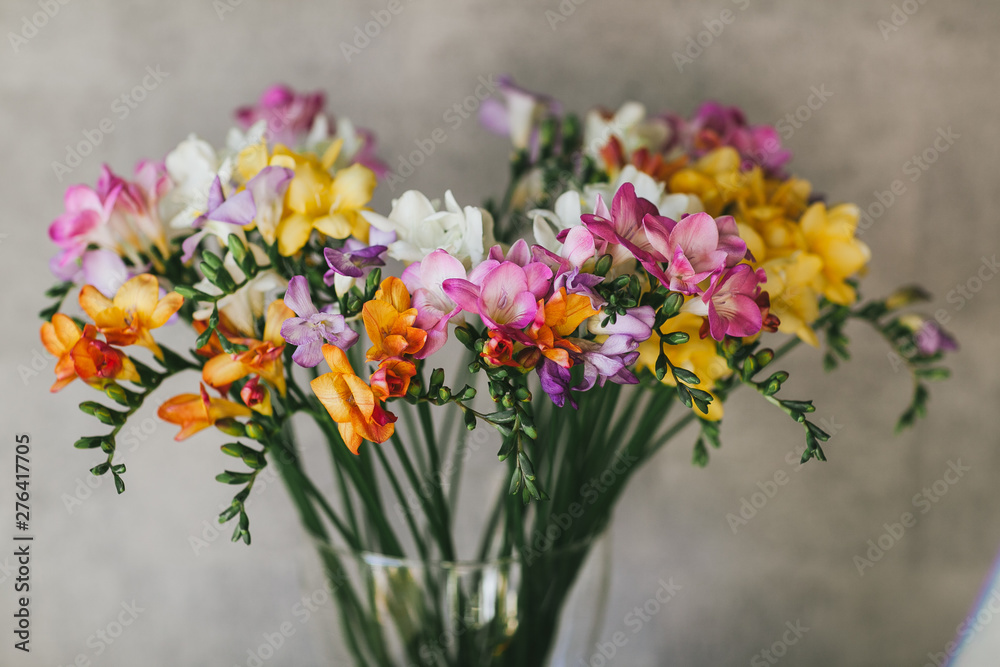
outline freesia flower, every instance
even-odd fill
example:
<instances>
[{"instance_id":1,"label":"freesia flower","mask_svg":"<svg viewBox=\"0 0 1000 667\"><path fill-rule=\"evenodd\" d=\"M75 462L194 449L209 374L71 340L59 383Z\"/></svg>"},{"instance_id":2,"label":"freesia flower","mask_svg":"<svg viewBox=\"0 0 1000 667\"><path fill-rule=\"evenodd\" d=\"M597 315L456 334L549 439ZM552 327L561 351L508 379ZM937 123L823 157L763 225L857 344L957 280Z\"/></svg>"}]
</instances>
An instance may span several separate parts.
<instances>
[{"instance_id":1,"label":"freesia flower","mask_svg":"<svg viewBox=\"0 0 1000 667\"><path fill-rule=\"evenodd\" d=\"M376 371L372 375L370 379L370 386L377 400L384 401L391 397L401 397L406 395L412 378L416 375L416 368L414 362L394 357L383 360Z\"/></svg>"},{"instance_id":2,"label":"freesia flower","mask_svg":"<svg viewBox=\"0 0 1000 667\"><path fill-rule=\"evenodd\" d=\"M447 340L449 322L461 323L463 319L461 315L461 309L446 292L443 286L445 281L451 279L467 279L466 270L461 262L444 250L436 250L428 255L422 261L411 264L402 273L401 278L412 296L412 306L416 308L418 313L413 325L427 332L427 340L423 349L414 356L418 358L426 358L441 348Z\"/></svg>"},{"instance_id":3,"label":"freesia flower","mask_svg":"<svg viewBox=\"0 0 1000 667\"><path fill-rule=\"evenodd\" d=\"M644 148L654 152L661 152L671 135L671 130L668 122L661 118L646 118L646 108L638 102L626 102L614 113L599 109L590 111L585 119L584 148L585 154L603 161L611 173L617 171L618 161L604 158L609 146L613 146L613 150L627 157Z\"/></svg>"},{"instance_id":4,"label":"freesia flower","mask_svg":"<svg viewBox=\"0 0 1000 667\"><path fill-rule=\"evenodd\" d=\"M335 423L347 447L356 455L363 440L380 443L390 438L394 432L395 416L383 409L372 389L353 370L343 350L333 345L323 345L322 352L332 371L312 380L310 386Z\"/></svg>"},{"instance_id":5,"label":"freesia flower","mask_svg":"<svg viewBox=\"0 0 1000 667\"><path fill-rule=\"evenodd\" d=\"M49 238L60 247L61 251L51 261L50 268L57 277L64 280L70 279L75 276L79 269L77 263L89 244L93 243L106 248L115 248L115 243L107 226L118 195L120 191L120 187L101 193L86 185L75 185L67 189L64 198L65 211L49 227Z\"/></svg>"},{"instance_id":6,"label":"freesia flower","mask_svg":"<svg viewBox=\"0 0 1000 667\"><path fill-rule=\"evenodd\" d=\"M165 156L164 165L173 187L161 198L159 206L160 214L171 229L189 229L194 221L207 209L208 197L214 179L218 176L224 188L228 185L232 174L233 160L220 157L209 143L192 134Z\"/></svg>"},{"instance_id":7,"label":"freesia flower","mask_svg":"<svg viewBox=\"0 0 1000 667\"><path fill-rule=\"evenodd\" d=\"M200 384L200 394L181 394L168 400L159 407L157 415L166 422L182 426L179 432L174 440L181 441L225 418L247 417L253 414L250 408L226 399L218 398L210 398L203 384Z\"/></svg>"},{"instance_id":8,"label":"freesia flower","mask_svg":"<svg viewBox=\"0 0 1000 667\"><path fill-rule=\"evenodd\" d=\"M499 76L497 82L497 88L504 98L504 103L495 98L489 98L481 104L479 112L479 121L487 129L497 134L510 137L515 149L526 149L535 137L539 123L548 116L561 113L561 105L550 97L528 91L514 84L513 79L508 76Z\"/></svg>"},{"instance_id":9,"label":"freesia flower","mask_svg":"<svg viewBox=\"0 0 1000 667\"><path fill-rule=\"evenodd\" d=\"M369 232L369 245L352 238L346 240L342 248L324 248L324 256L329 269L324 275L324 284L333 285L338 296L343 296L353 287L357 279L364 278L374 266L385 266L385 255L388 249L388 244L395 241L395 235L373 228Z\"/></svg>"},{"instance_id":10,"label":"freesia flower","mask_svg":"<svg viewBox=\"0 0 1000 667\"><path fill-rule=\"evenodd\" d=\"M240 107L235 113L237 120L245 130L261 120L265 120L267 124L267 137L270 142L293 146L297 145L310 130L325 105L325 98L323 92L297 93L285 85L277 84L266 89L261 95L256 105Z\"/></svg>"},{"instance_id":11,"label":"freesia flower","mask_svg":"<svg viewBox=\"0 0 1000 667\"><path fill-rule=\"evenodd\" d=\"M490 259L474 269L469 280L457 278L444 280L443 286L445 293L457 304L467 311L479 315L484 323L492 329L521 329L533 321L537 311L537 300L548 291L552 270L543 264L534 261L524 268L513 261L506 260L502 262Z\"/></svg>"},{"instance_id":12,"label":"freesia flower","mask_svg":"<svg viewBox=\"0 0 1000 667\"><path fill-rule=\"evenodd\" d=\"M658 216L645 216L643 226L651 247L659 256L668 258L669 264L665 272L653 264L654 275L663 276L665 282L671 290L692 294L700 292L698 283L730 266L734 266L745 258L747 253L746 245L740 238L734 219L730 216L720 217L717 221L704 212L683 217L679 222Z\"/></svg>"},{"instance_id":13,"label":"freesia flower","mask_svg":"<svg viewBox=\"0 0 1000 667\"><path fill-rule=\"evenodd\" d=\"M252 278L248 279L236 262L231 252L227 252L223 260L223 266L229 273L235 282L242 285L236 292L223 296L214 304L204 304L193 314L194 320L208 320L213 310L213 305L217 305L221 316L230 322L234 332L246 337L256 337L256 321L265 314L265 307L286 289L288 281L272 268L261 270ZM247 247L248 252L252 252L259 266L264 267L269 266L269 259L265 251L255 244L249 243ZM198 290L210 295L222 295L221 290L206 278L194 285Z\"/></svg>"},{"instance_id":14,"label":"freesia flower","mask_svg":"<svg viewBox=\"0 0 1000 667\"><path fill-rule=\"evenodd\" d=\"M109 345L96 339L97 329L91 324L86 325L82 333L72 319L61 313L56 313L50 322L43 323L40 334L44 346L58 360L55 367L56 381L49 391L57 392L78 377L88 384L100 387L113 380L125 380L138 383L139 376L134 365L127 356Z\"/></svg>"},{"instance_id":15,"label":"freesia flower","mask_svg":"<svg viewBox=\"0 0 1000 667\"><path fill-rule=\"evenodd\" d=\"M668 116L678 141L685 150L698 157L720 147L729 146L737 150L743 159L742 168L747 170L756 165L761 166L769 176L782 177L781 168L791 157L791 153L782 147L778 134L774 127L767 125L749 125L742 110L735 106L727 107L709 100L701 105L689 121L673 115Z\"/></svg>"},{"instance_id":16,"label":"freesia flower","mask_svg":"<svg viewBox=\"0 0 1000 667\"><path fill-rule=\"evenodd\" d=\"M286 383L282 355L285 343L281 333L283 323L295 314L282 301L276 300L269 305L262 340L242 339L235 341L248 347L247 351L219 354L206 362L203 368L203 380L214 388L223 388L240 379L255 374L261 376L284 397L286 390Z\"/></svg>"},{"instance_id":17,"label":"freesia flower","mask_svg":"<svg viewBox=\"0 0 1000 667\"><path fill-rule=\"evenodd\" d=\"M801 229L809 251L822 259L823 265L819 288L827 299L841 305L852 305L858 298L853 287L847 283L846 279L856 274L864 268L871 256L868 246L855 237L859 216L858 206L851 204L842 204L829 209L821 201L808 208L800 221Z\"/></svg>"},{"instance_id":18,"label":"freesia flower","mask_svg":"<svg viewBox=\"0 0 1000 667\"><path fill-rule=\"evenodd\" d=\"M246 406L263 415L270 416L273 412L269 391L266 386L260 386L260 375L254 375L243 386L240 391L240 396Z\"/></svg>"},{"instance_id":19,"label":"freesia flower","mask_svg":"<svg viewBox=\"0 0 1000 667\"><path fill-rule=\"evenodd\" d=\"M82 255L81 265L84 284L91 284L98 289L103 295L112 298L118 290L133 274L119 255L113 251L101 248L87 251Z\"/></svg>"},{"instance_id":20,"label":"freesia flower","mask_svg":"<svg viewBox=\"0 0 1000 667\"><path fill-rule=\"evenodd\" d=\"M389 246L389 257L405 262L418 262L435 250L443 249L469 267L480 264L488 247L494 245L492 216L485 210L469 206L461 208L450 191L445 193L445 210L438 211L433 203L421 193L413 190L404 193L394 201L388 218L365 210L362 214L371 225L384 231L396 233L398 240Z\"/></svg>"},{"instance_id":21,"label":"freesia flower","mask_svg":"<svg viewBox=\"0 0 1000 667\"><path fill-rule=\"evenodd\" d=\"M523 334L522 342L536 349L546 358L566 368L571 366L571 352L579 352L580 348L575 342L566 338L575 332L581 323L597 313L596 309L592 308L588 297L577 294L567 294L565 289L559 289L547 301L540 299L537 304L537 310L533 321ZM527 368L535 364L529 362L521 365Z\"/></svg>"},{"instance_id":22,"label":"freesia flower","mask_svg":"<svg viewBox=\"0 0 1000 667\"><path fill-rule=\"evenodd\" d=\"M163 326L182 305L184 298L175 292L170 292L161 299L159 295L159 285L157 279L149 274L143 274L126 281L111 300L91 285L85 285L80 292L79 301L81 307L94 321L99 331L104 334L110 344L124 346L137 344L149 348L158 358L162 358L162 353L149 331Z\"/></svg>"},{"instance_id":23,"label":"freesia flower","mask_svg":"<svg viewBox=\"0 0 1000 667\"><path fill-rule=\"evenodd\" d=\"M404 284L399 278L389 277L382 282L373 299L365 303L362 308L362 318L372 346L368 351L366 357L368 361L381 361L388 358L415 354L421 351L427 339L427 332L414 326L418 313L417 309L411 307L411 297Z\"/></svg>"},{"instance_id":24,"label":"freesia flower","mask_svg":"<svg viewBox=\"0 0 1000 667\"><path fill-rule=\"evenodd\" d=\"M721 341L727 335L735 337L753 336L759 332L763 324L763 318L757 300L760 293L760 284L768 280L763 269L753 270L749 265L741 264L721 274L701 297L688 300L682 308L687 312L708 317L711 335L716 340Z\"/></svg>"},{"instance_id":25,"label":"freesia flower","mask_svg":"<svg viewBox=\"0 0 1000 667\"><path fill-rule=\"evenodd\" d=\"M293 361L304 367L316 367L323 359L321 348L325 342L348 350L357 340L359 335L347 325L343 315L330 312L332 306L326 308L321 312L315 306L310 295L308 281L304 276L295 276L290 281L283 301L296 315L285 320L281 326L281 336L288 342L298 347L292 355Z\"/></svg>"},{"instance_id":26,"label":"freesia flower","mask_svg":"<svg viewBox=\"0 0 1000 667\"><path fill-rule=\"evenodd\" d=\"M624 314L619 314L614 322L610 322L606 325L602 323L606 316L602 312L588 319L588 332L597 335L624 335L636 342L643 342L652 336L652 328L655 321L655 312L651 306L640 306L629 310Z\"/></svg>"},{"instance_id":27,"label":"freesia flower","mask_svg":"<svg viewBox=\"0 0 1000 667\"><path fill-rule=\"evenodd\" d=\"M636 196L635 189L631 183L625 183L615 194L610 212L601 198L598 199L594 214L587 214L582 216L583 223L597 241L597 254L612 254L613 265L627 265L634 258L654 268L657 260L661 261L667 258L658 258L651 254L651 248L642 220L648 215L656 216L660 213L650 201Z\"/></svg>"},{"instance_id":28,"label":"freesia flower","mask_svg":"<svg viewBox=\"0 0 1000 667\"><path fill-rule=\"evenodd\" d=\"M913 342L919 354L925 356L931 356L948 351L958 350L957 341L949 334L933 319L924 319L918 315L908 315L900 318L900 322L913 332Z\"/></svg>"},{"instance_id":29,"label":"freesia flower","mask_svg":"<svg viewBox=\"0 0 1000 667\"><path fill-rule=\"evenodd\" d=\"M634 187L636 196L650 201L659 210L659 215L678 220L685 214L691 214L705 211L696 194L667 192L666 184L639 170L630 163L623 168L614 181L607 183L599 183L587 184L584 188L584 198L586 202L594 202L599 195L605 202L613 200L614 196L625 183L630 183Z\"/></svg>"}]
</instances>

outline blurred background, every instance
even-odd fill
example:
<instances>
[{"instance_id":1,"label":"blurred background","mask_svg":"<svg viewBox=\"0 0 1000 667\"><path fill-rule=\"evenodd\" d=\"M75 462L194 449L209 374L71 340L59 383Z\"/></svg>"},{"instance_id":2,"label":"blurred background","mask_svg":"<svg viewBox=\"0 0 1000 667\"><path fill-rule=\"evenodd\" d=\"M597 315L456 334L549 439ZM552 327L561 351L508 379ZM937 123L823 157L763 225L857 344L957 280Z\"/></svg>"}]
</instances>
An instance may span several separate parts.
<instances>
[{"instance_id":1,"label":"blurred background","mask_svg":"<svg viewBox=\"0 0 1000 667\"><path fill-rule=\"evenodd\" d=\"M752 123L779 123L794 158L790 168L834 201L855 201L872 216L864 238L874 253L864 292L875 297L917 281L934 291L926 312L943 311L962 348L952 359L953 380L934 386L930 415L917 429L893 435L894 420L909 400L910 382L872 331L852 328L854 359L833 374L822 373L820 352L801 348L783 365L793 374L786 393L816 400L822 425L833 433L826 464L796 465L802 430L756 397L738 393L727 406L722 445L704 471L690 465L692 436L680 438L640 473L619 505L611 540L612 585L601 637L605 641L669 579L683 588L608 664L626 665L941 665L952 655L959 634L968 640L961 666L996 664L1000 634L986 589L984 612L974 613L1000 545L997 347L998 266L998 113L1000 5L991 2L720 0L701 2L619 0L411 1L364 40L363 29L389 3L350 1L183 0L172 2L5 0L0 6L0 116L6 160L0 163L0 281L7 326L1 349L4 440L0 480L4 524L12 519L14 434L31 434L33 530L31 654L12 649L13 547L0 546L0 662L6 665L254 665L254 652L287 621L294 629L266 665L335 665L336 627L328 609L305 621L295 611L319 584L318 566L276 476L252 497L253 546L233 545L211 526L232 491L212 479L226 464L215 431L178 444L150 407L139 414L134 442L123 451L129 489L118 498L109 480L88 475L97 457L71 446L95 424L74 405L91 394L78 384L50 398L53 364L37 337L43 291L50 285L47 226L62 210L62 193L70 183L94 183L103 161L126 173L140 157L160 158L191 132L222 146L234 107L251 102L274 81L327 94L329 112L377 131L381 156L393 167L439 127L446 137L395 193L414 187L436 197L451 188L461 204L476 204L505 187L507 143L450 111L492 76L509 73L523 86L550 94L575 111L637 99L653 111L669 108L688 115L705 98L743 107ZM744 524L730 519L780 472L788 478ZM85 139L94 147L67 175L52 166ZM492 442L476 456L473 475L495 474ZM145 98L123 108L121 99L147 78ZM386 213L393 194L383 184L376 193L375 209ZM917 518L900 536L893 526L908 511Z\"/></svg>"}]
</instances>

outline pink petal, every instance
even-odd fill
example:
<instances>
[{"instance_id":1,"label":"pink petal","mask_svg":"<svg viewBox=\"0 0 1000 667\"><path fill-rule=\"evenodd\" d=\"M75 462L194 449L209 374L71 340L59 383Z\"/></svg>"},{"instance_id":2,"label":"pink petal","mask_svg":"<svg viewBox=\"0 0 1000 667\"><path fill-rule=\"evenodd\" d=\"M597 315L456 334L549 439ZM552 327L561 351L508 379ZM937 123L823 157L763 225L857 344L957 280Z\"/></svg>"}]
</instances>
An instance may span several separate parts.
<instances>
[{"instance_id":1,"label":"pink petal","mask_svg":"<svg viewBox=\"0 0 1000 667\"><path fill-rule=\"evenodd\" d=\"M443 282L443 290L450 298L464 310L471 313L479 313L478 303L480 288L475 284L468 280L460 279L448 279Z\"/></svg>"}]
</instances>

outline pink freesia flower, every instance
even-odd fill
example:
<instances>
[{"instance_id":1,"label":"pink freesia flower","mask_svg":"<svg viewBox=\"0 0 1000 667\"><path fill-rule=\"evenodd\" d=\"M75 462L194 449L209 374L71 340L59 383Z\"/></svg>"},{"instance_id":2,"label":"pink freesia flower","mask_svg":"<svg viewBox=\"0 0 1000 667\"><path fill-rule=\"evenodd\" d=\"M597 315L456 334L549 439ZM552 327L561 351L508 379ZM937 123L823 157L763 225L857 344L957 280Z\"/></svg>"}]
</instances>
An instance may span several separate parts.
<instances>
[{"instance_id":1,"label":"pink freesia flower","mask_svg":"<svg viewBox=\"0 0 1000 667\"><path fill-rule=\"evenodd\" d=\"M267 120L267 139L272 142L294 147L310 130L317 116L321 113L325 103L325 97L322 92L304 93L297 93L287 86L277 83L265 90L260 97L256 105L242 107L236 110L235 115L243 129L247 129L260 120Z\"/></svg>"},{"instance_id":2,"label":"pink freesia flower","mask_svg":"<svg viewBox=\"0 0 1000 667\"><path fill-rule=\"evenodd\" d=\"M626 182L616 192L612 202L612 207L609 212L603 200L599 197L593 214L585 214L581 216L582 223L591 233L596 243L596 252L601 255L611 254L615 266L634 258L645 264L655 265L656 261L666 261L666 257L654 255L643 224L646 215L658 216L658 211L655 205L648 200L637 196L633 184ZM563 242L568 237L568 230L564 230L557 238Z\"/></svg>"},{"instance_id":3,"label":"pink freesia flower","mask_svg":"<svg viewBox=\"0 0 1000 667\"><path fill-rule=\"evenodd\" d=\"M511 330L521 329L533 321L537 310L537 302L550 289L552 272L548 267L537 262L531 262L525 268L511 261L498 262L494 259L487 259L470 273L469 279L448 279L443 282L444 292L465 311L478 314L490 329Z\"/></svg>"},{"instance_id":4,"label":"pink freesia flower","mask_svg":"<svg viewBox=\"0 0 1000 667\"><path fill-rule=\"evenodd\" d=\"M737 107L728 107L709 101L701 105L689 121L674 115L668 115L668 120L675 130L674 135L685 150L698 158L720 147L729 146L737 150L743 159L742 169L746 170L759 165L768 176L781 177L782 167L791 157L791 153L782 148L779 136L774 127L767 125L749 125L742 110Z\"/></svg>"},{"instance_id":5,"label":"pink freesia flower","mask_svg":"<svg viewBox=\"0 0 1000 667\"><path fill-rule=\"evenodd\" d=\"M644 228L652 248L660 256L668 258L669 264L665 272L656 264L648 268L672 290L688 294L699 294L698 283L730 266L734 266L746 256L746 245L739 237L735 222L731 216L720 217L717 221L704 212L683 217L678 223L664 217L648 215L644 219Z\"/></svg>"},{"instance_id":6,"label":"pink freesia flower","mask_svg":"<svg viewBox=\"0 0 1000 667\"><path fill-rule=\"evenodd\" d=\"M73 277L79 270L78 261L89 244L94 243L106 247L114 247L114 241L107 226L120 191L120 186L101 193L87 185L74 185L67 189L64 198L65 211L50 225L49 236L62 250L52 261L51 267L56 276L64 280Z\"/></svg>"},{"instance_id":7,"label":"pink freesia flower","mask_svg":"<svg viewBox=\"0 0 1000 667\"><path fill-rule=\"evenodd\" d=\"M422 349L413 356L417 358L426 358L441 348L447 340L447 328L449 321L461 322L461 308L447 292L444 286L445 281L456 280L466 281L466 271L462 263L446 251L440 249L431 253L420 262L409 265L401 275L401 279L411 294L411 306L417 309L418 314L413 326L427 331L427 339Z\"/></svg>"},{"instance_id":8,"label":"pink freesia flower","mask_svg":"<svg viewBox=\"0 0 1000 667\"><path fill-rule=\"evenodd\" d=\"M756 302L761 292L760 283L766 282L766 275L763 269L753 270L748 264L741 264L722 273L701 297L687 301L682 309L687 312L708 317L710 333L713 339L721 341L727 335L735 337L751 336L759 333L763 325L761 306Z\"/></svg>"}]
</instances>

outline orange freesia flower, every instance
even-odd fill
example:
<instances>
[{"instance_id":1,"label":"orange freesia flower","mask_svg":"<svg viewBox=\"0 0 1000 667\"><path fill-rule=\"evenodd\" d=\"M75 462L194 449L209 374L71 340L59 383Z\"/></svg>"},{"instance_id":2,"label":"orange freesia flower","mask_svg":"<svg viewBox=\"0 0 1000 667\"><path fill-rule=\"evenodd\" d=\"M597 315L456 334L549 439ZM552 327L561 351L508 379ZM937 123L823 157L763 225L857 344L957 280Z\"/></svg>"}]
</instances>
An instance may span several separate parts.
<instances>
[{"instance_id":1,"label":"orange freesia flower","mask_svg":"<svg viewBox=\"0 0 1000 667\"><path fill-rule=\"evenodd\" d=\"M343 351L336 346L325 344L322 349L324 357L330 366L332 372L319 376L310 382L312 389L331 417L338 425L338 429L347 447L356 455L363 440L382 443L393 435L396 417L383 409L373 390L355 373Z\"/></svg>"},{"instance_id":2,"label":"orange freesia flower","mask_svg":"<svg viewBox=\"0 0 1000 667\"><path fill-rule=\"evenodd\" d=\"M56 313L51 321L43 324L40 331L41 339L47 350L58 359L55 369L56 381L49 390L56 393L77 377L94 386L102 387L112 380L125 380L138 383L139 376L134 365L126 355L107 344L96 339L97 329L92 325L86 325L82 333L73 320L62 313Z\"/></svg>"},{"instance_id":3,"label":"orange freesia flower","mask_svg":"<svg viewBox=\"0 0 1000 667\"><path fill-rule=\"evenodd\" d=\"M371 388L376 398L381 401L391 397L403 397L407 392L411 379L416 373L415 363L399 358L390 358L381 362L378 369L372 375L370 379Z\"/></svg>"},{"instance_id":4,"label":"orange freesia flower","mask_svg":"<svg viewBox=\"0 0 1000 667\"><path fill-rule=\"evenodd\" d=\"M260 385L260 376L253 376L243 387L240 392L240 395L245 404L253 410L263 415L270 416L273 412L269 391L267 388Z\"/></svg>"},{"instance_id":5,"label":"orange freesia flower","mask_svg":"<svg viewBox=\"0 0 1000 667\"><path fill-rule=\"evenodd\" d=\"M149 348L158 358L162 358L162 353L149 331L161 327L182 305L183 297L175 292L168 293L163 299L159 299L159 285L157 279L149 274L142 274L127 281L118 291L112 301L91 285L85 285L80 292L79 301L82 308L94 321L99 331L104 334L109 344L125 346L137 344Z\"/></svg>"},{"instance_id":6,"label":"orange freesia flower","mask_svg":"<svg viewBox=\"0 0 1000 667\"><path fill-rule=\"evenodd\" d=\"M412 326L418 314L417 309L410 307L410 295L402 281L395 277L389 277L382 282L373 299L365 303L362 310L362 316L367 333L373 344L367 353L367 360L372 361L381 361L391 357L401 357L408 354L414 354L423 348L427 338L427 332Z\"/></svg>"},{"instance_id":7,"label":"orange freesia flower","mask_svg":"<svg viewBox=\"0 0 1000 667\"><path fill-rule=\"evenodd\" d=\"M203 384L200 384L200 394L181 394L170 399L160 406L157 414L162 420L182 426L180 432L175 436L175 440L180 441L214 424L220 419L251 416L252 412L249 408L229 400L220 398L210 398Z\"/></svg>"},{"instance_id":8,"label":"orange freesia flower","mask_svg":"<svg viewBox=\"0 0 1000 667\"><path fill-rule=\"evenodd\" d=\"M263 340L241 339L234 341L248 346L249 350L230 354L222 353L215 356L207 362L203 368L203 380L214 388L226 387L237 380L252 374L257 374L267 381L284 397L286 388L282 357L285 342L280 333L282 323L295 313L280 300L275 300L269 306L265 321Z\"/></svg>"},{"instance_id":9,"label":"orange freesia flower","mask_svg":"<svg viewBox=\"0 0 1000 667\"><path fill-rule=\"evenodd\" d=\"M581 323L598 312L592 308L589 297L579 294L567 294L563 287L546 302L539 300L535 320L525 333L543 355L567 369L572 365L568 351L580 352L580 348L564 337L574 333Z\"/></svg>"}]
</instances>

